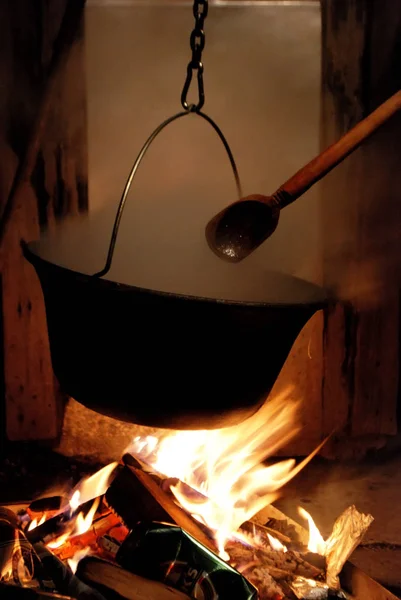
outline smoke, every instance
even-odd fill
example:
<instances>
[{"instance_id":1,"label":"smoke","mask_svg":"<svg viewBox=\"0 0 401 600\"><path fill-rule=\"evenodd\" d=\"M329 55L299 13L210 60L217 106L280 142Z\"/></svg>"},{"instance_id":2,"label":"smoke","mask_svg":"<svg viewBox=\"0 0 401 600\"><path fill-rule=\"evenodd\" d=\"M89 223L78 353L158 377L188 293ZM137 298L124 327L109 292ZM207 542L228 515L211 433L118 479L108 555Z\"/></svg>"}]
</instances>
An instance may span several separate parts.
<instances>
[{"instance_id":1,"label":"smoke","mask_svg":"<svg viewBox=\"0 0 401 600\"><path fill-rule=\"evenodd\" d=\"M275 6L219 7L212 5L205 25L206 43L204 54L206 103L204 109L219 125L228 139L239 168L244 193L271 193L319 151L320 77L320 6ZM190 55L189 34L193 26L193 16L189 6L165 2L157 6L105 7L88 7L86 23L89 133L89 187L91 212L103 223L111 222L124 183L136 155L149 134L162 120L180 110L180 96ZM171 289L179 270L195 281L214 271L216 279L223 277L204 241L204 226L213 215L236 198L235 185L227 157L219 139L207 123L192 115L169 126L154 143L138 171L123 220L115 259L125 267L113 273L117 277L131 269L145 281L158 279L166 289ZM318 282L320 270L318 191L313 190L297 203L283 211L278 230L254 255L248 268L277 270ZM196 101L196 86L191 89L190 98Z\"/></svg>"}]
</instances>

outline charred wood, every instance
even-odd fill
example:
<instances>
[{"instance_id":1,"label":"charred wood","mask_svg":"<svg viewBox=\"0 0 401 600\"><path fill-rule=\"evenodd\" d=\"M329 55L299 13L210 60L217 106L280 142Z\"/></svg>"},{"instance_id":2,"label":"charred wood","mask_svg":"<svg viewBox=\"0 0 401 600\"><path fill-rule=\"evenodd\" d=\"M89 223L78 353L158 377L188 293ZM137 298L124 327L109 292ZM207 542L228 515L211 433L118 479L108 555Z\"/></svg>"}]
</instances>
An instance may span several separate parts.
<instances>
[{"instance_id":1,"label":"charred wood","mask_svg":"<svg viewBox=\"0 0 401 600\"><path fill-rule=\"evenodd\" d=\"M59 511L66 507L69 503L68 497L58 496L52 496L50 497L45 497L39 498L31 502L28 508L29 512L41 513L46 512Z\"/></svg>"}]
</instances>

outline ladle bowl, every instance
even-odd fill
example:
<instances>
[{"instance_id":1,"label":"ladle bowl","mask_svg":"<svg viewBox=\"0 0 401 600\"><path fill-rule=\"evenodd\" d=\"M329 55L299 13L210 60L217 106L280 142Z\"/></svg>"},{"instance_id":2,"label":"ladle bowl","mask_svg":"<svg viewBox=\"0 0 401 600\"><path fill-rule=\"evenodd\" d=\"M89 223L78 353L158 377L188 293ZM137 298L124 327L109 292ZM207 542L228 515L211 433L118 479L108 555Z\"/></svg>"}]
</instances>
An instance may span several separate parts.
<instances>
[{"instance_id":1,"label":"ladle bowl","mask_svg":"<svg viewBox=\"0 0 401 600\"><path fill-rule=\"evenodd\" d=\"M122 420L152 426L182 429L217 428L235 424L254 413L265 401L279 373L298 334L312 315L326 304L326 295L319 287L293 277L275 273L266 274L266 300L244 301L158 292L82 274L48 261L40 256L40 242L24 245L24 254L38 274L44 295L53 368L63 390L78 401L97 412Z\"/></svg>"},{"instance_id":2,"label":"ladle bowl","mask_svg":"<svg viewBox=\"0 0 401 600\"><path fill-rule=\"evenodd\" d=\"M219 257L230 262L237 263L245 259L261 245L275 230L277 226L281 210L296 200L354 151L401 109L401 91L398 91L338 140L300 169L282 185L270 196L255 194L237 200L221 211L210 220L205 229L205 236L211 250Z\"/></svg>"}]
</instances>

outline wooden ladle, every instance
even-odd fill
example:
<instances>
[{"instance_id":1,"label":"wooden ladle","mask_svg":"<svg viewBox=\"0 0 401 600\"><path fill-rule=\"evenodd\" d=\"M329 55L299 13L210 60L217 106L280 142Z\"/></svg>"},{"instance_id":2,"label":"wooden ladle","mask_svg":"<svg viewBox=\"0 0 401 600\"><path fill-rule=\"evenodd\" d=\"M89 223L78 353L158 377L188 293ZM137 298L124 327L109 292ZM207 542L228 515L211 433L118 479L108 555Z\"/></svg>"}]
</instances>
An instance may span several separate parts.
<instances>
[{"instance_id":1,"label":"wooden ladle","mask_svg":"<svg viewBox=\"0 0 401 600\"><path fill-rule=\"evenodd\" d=\"M212 219L206 227L206 238L210 247L219 257L232 262L239 262L248 256L274 232L277 226L281 209L291 204L350 154L401 108L401 91L398 91L342 137L297 172L274 192L271 196L253 194L237 201L225 208Z\"/></svg>"}]
</instances>

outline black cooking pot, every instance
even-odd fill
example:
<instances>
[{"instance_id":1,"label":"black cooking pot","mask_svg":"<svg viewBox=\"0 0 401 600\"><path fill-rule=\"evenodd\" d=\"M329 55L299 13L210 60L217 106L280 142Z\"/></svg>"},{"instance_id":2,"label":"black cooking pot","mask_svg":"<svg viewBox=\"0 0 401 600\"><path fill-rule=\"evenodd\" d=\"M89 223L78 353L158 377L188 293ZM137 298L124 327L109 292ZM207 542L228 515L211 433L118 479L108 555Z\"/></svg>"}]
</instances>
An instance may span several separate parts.
<instances>
[{"instance_id":1,"label":"black cooking pot","mask_svg":"<svg viewBox=\"0 0 401 600\"><path fill-rule=\"evenodd\" d=\"M44 294L53 368L64 391L91 409L119 419L147 425L182 429L216 428L237 423L256 411L266 399L299 332L311 316L327 302L324 292L314 285L290 276L270 272L265 275L267 285L259 287L253 302L248 292L241 301L241 288L225 292L215 297L156 291L90 276L53 263L40 256L40 243L24 245L24 254L37 270Z\"/></svg>"},{"instance_id":2,"label":"black cooking pot","mask_svg":"<svg viewBox=\"0 0 401 600\"><path fill-rule=\"evenodd\" d=\"M314 285L290 276L266 271L253 263L252 259L233 265L219 259L209 250L204 237L208 195L203 187L192 186L190 208L187 201L177 209L177 186L163 186L163 201L170 209L161 216L159 208L159 195L156 191L156 205L147 192L147 202L151 219L145 227L135 227L132 221L125 235L118 235L123 260L112 260L122 215L130 188L140 163L153 141L170 123L193 116L210 125L217 134L227 154L236 183L238 198L243 195L233 155L221 131L211 118L200 111L200 105L196 111L185 110L167 119L149 136L133 164L118 206L104 268L99 272L99 258L104 252L101 239L110 236L110 221L105 214L94 215L69 229L65 222L55 231L45 234L39 242L24 245L25 256L37 270L44 294L53 367L64 391L85 405L101 413L123 420L152 426L182 429L216 428L235 424L254 413L265 401L299 332L311 316L327 302L325 292ZM220 189L220 175L210 191L213 199Z\"/></svg>"}]
</instances>

